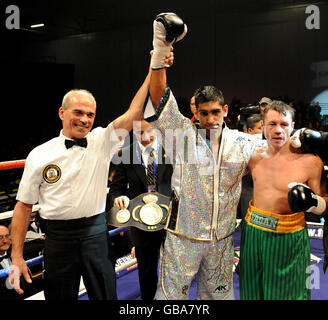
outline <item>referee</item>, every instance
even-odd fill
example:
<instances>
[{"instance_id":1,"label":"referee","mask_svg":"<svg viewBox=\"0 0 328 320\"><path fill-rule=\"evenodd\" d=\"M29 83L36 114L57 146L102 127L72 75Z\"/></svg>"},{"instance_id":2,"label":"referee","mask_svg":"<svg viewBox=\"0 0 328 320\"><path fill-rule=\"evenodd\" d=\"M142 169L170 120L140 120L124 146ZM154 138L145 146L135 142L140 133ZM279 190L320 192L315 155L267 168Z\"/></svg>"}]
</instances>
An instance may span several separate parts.
<instances>
[{"instance_id":1,"label":"referee","mask_svg":"<svg viewBox=\"0 0 328 320\"><path fill-rule=\"evenodd\" d=\"M96 128L91 131L96 113L96 102L91 93L85 90L72 90L65 95L58 113L63 126L59 136L33 149L28 156L17 195L17 200L12 221L12 261L11 282L18 293L23 293L17 278L22 274L27 282L31 283L26 264L22 256L25 236L30 219L33 204L38 203L40 207L39 214L45 220L46 234L44 258L45 264L45 287L44 291L46 300L77 300L81 275L90 300L117 300L115 271L109 259L106 221L103 213L105 209L107 180L110 160L119 141L115 129L132 130L133 121L141 119L143 106L148 90L149 74L132 101L128 110L105 128Z\"/></svg>"}]
</instances>

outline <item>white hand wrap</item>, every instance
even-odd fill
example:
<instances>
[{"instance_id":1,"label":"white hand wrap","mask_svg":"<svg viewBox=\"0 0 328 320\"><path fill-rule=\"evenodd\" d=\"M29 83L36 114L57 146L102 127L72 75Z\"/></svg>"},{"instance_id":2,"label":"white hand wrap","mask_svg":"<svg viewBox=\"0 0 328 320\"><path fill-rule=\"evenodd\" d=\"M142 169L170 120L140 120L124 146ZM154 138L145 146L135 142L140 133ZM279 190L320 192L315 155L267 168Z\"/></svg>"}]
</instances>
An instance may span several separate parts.
<instances>
[{"instance_id":1,"label":"white hand wrap","mask_svg":"<svg viewBox=\"0 0 328 320\"><path fill-rule=\"evenodd\" d=\"M154 69L159 69L164 67L165 65L164 61L167 55L168 56L169 54L171 49L171 45L174 41L170 43L165 40L166 36L166 31L164 26L161 22L155 21L154 20L153 27L153 31L154 35L153 40L153 49L154 47L153 54L151 60L151 68Z\"/></svg>"},{"instance_id":2,"label":"white hand wrap","mask_svg":"<svg viewBox=\"0 0 328 320\"><path fill-rule=\"evenodd\" d=\"M326 209L326 203L324 199L321 196L315 195L314 194L313 198L317 199L318 203L317 206L314 206L308 209L307 212L311 212L315 214L321 215Z\"/></svg>"},{"instance_id":3,"label":"white hand wrap","mask_svg":"<svg viewBox=\"0 0 328 320\"><path fill-rule=\"evenodd\" d=\"M291 136L290 140L291 138L291 143L292 147L296 148L300 148L301 147L300 134L304 129L299 129Z\"/></svg>"},{"instance_id":4,"label":"white hand wrap","mask_svg":"<svg viewBox=\"0 0 328 320\"><path fill-rule=\"evenodd\" d=\"M171 50L172 44L179 41L184 38L187 32L187 27L184 23L184 31L175 41L169 42L165 41L167 33L165 27L162 22L155 20L153 24L153 54L151 60L151 64L150 64L152 69L160 69L164 67L170 67L167 65L165 65L165 59L169 54Z\"/></svg>"}]
</instances>

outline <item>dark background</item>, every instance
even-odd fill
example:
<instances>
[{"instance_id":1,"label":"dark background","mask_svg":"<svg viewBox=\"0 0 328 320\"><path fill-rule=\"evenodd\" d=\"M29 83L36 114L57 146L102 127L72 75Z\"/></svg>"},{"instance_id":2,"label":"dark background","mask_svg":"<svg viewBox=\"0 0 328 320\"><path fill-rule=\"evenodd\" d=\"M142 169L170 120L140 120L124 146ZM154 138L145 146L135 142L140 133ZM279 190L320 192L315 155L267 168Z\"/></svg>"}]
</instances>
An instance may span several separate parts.
<instances>
[{"instance_id":1,"label":"dark background","mask_svg":"<svg viewBox=\"0 0 328 320\"><path fill-rule=\"evenodd\" d=\"M18 1L0 1L0 36L1 42L0 59L1 77L1 150L0 161L25 158L33 147L58 135L61 128L58 112L63 95L72 88L86 88L95 95L97 102L97 114L95 126L104 126L124 112L146 75L149 64L149 52L152 48L152 25L154 17L161 12L176 12L188 26L188 34L183 40L175 45L175 64L168 72L169 82L184 114L190 116L188 101L196 88L203 84L213 84L222 89L228 104L235 100L240 100L240 105L258 102L262 96L279 97L307 104L319 93L328 87L326 81L317 81L318 77L328 77L324 70L319 74L313 71L313 63L322 62L328 64L328 3L324 1L274 1L270 0L250 1L241 0L159 1L66 0ZM320 10L320 30L307 30L304 24L308 15L304 11L309 4L317 5ZM7 30L5 24L8 15L5 11L9 4L17 5L20 10L20 30ZM29 25L44 22L45 28L31 30Z\"/></svg>"}]
</instances>

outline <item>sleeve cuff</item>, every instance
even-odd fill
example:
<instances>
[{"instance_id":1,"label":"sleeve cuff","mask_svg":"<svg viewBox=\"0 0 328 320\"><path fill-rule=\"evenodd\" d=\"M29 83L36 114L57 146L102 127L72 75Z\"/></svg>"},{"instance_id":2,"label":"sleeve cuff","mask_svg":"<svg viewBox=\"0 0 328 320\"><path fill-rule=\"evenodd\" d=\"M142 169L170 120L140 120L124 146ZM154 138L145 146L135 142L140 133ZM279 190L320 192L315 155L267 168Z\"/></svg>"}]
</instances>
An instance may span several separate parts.
<instances>
[{"instance_id":1,"label":"sleeve cuff","mask_svg":"<svg viewBox=\"0 0 328 320\"><path fill-rule=\"evenodd\" d=\"M155 114L145 119L148 122L153 122L157 120L160 116L168 101L170 96L170 93L171 91L169 86L167 86L164 93L163 97L162 97L160 102L156 109Z\"/></svg>"}]
</instances>

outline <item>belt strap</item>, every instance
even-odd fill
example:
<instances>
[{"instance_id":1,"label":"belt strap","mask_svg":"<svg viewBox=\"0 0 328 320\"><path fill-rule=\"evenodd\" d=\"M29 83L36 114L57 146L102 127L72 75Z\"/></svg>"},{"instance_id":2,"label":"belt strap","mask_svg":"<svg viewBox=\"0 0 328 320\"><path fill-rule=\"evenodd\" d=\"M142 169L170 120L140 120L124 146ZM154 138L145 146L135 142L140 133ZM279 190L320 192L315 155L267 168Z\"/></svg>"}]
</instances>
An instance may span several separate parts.
<instances>
[{"instance_id":1,"label":"belt strap","mask_svg":"<svg viewBox=\"0 0 328 320\"><path fill-rule=\"evenodd\" d=\"M107 223L117 227L122 227L133 226L146 231L157 231L163 229L168 215L170 202L170 198L159 193L155 192L150 192L141 194L130 201L128 208L121 210L115 206L111 208L107 214Z\"/></svg>"}]
</instances>

